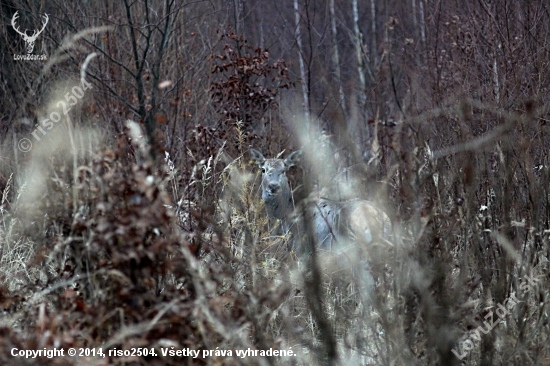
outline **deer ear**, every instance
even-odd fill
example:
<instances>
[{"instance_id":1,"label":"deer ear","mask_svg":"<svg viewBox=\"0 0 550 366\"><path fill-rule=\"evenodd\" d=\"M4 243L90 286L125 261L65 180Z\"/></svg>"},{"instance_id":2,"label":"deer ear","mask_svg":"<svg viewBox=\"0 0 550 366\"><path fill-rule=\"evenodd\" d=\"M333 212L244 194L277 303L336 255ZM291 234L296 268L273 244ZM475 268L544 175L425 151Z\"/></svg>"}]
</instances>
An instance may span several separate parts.
<instances>
[{"instance_id":1,"label":"deer ear","mask_svg":"<svg viewBox=\"0 0 550 366\"><path fill-rule=\"evenodd\" d=\"M262 153L255 149L251 148L250 149L250 154L252 159L256 164L260 166L264 164L265 160L265 159Z\"/></svg>"},{"instance_id":2,"label":"deer ear","mask_svg":"<svg viewBox=\"0 0 550 366\"><path fill-rule=\"evenodd\" d=\"M295 151L290 154L285 158L284 163L287 168L289 168L295 165L299 162L300 162L302 155L302 150L299 150Z\"/></svg>"}]
</instances>

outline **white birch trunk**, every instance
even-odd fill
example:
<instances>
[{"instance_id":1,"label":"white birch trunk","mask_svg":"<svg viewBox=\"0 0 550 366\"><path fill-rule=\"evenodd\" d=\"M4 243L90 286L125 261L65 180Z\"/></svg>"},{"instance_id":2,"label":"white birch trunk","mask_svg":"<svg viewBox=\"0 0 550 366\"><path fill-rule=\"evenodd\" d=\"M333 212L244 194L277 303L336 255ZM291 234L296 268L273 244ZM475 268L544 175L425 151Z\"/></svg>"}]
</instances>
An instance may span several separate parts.
<instances>
[{"instance_id":1,"label":"white birch trunk","mask_svg":"<svg viewBox=\"0 0 550 366\"><path fill-rule=\"evenodd\" d=\"M338 43L337 34L337 28L334 4L335 0L330 0L330 6L331 24L332 32L333 50L332 57L334 65L335 71L335 75L339 88L339 98L341 107L345 115L347 115L346 111L345 98L341 78L340 64Z\"/></svg>"},{"instance_id":2,"label":"white birch trunk","mask_svg":"<svg viewBox=\"0 0 550 366\"><path fill-rule=\"evenodd\" d=\"M377 52L376 31L376 13L375 0L371 0L371 35L372 39L371 56L372 62L376 63L377 61Z\"/></svg>"},{"instance_id":3,"label":"white birch trunk","mask_svg":"<svg viewBox=\"0 0 550 366\"><path fill-rule=\"evenodd\" d=\"M494 89L495 99L497 104L499 104L500 100L500 93L499 76L498 69L497 56L497 52L496 49L493 53L493 69Z\"/></svg>"},{"instance_id":4,"label":"white birch trunk","mask_svg":"<svg viewBox=\"0 0 550 366\"><path fill-rule=\"evenodd\" d=\"M423 45L425 45L426 41L425 28L425 22L424 11L423 0L419 0L420 21L421 39Z\"/></svg>"},{"instance_id":5,"label":"white birch trunk","mask_svg":"<svg viewBox=\"0 0 550 366\"><path fill-rule=\"evenodd\" d=\"M366 88L365 72L364 63L364 59L362 55L362 50L363 46L362 37L359 27L359 22L358 7L357 0L352 0L353 8L354 32L355 39L356 57L358 71L359 83L359 88L360 90L358 95L361 109L363 108L366 100L365 92Z\"/></svg>"},{"instance_id":6,"label":"white birch trunk","mask_svg":"<svg viewBox=\"0 0 550 366\"><path fill-rule=\"evenodd\" d=\"M298 0L294 0L295 19L296 27L296 36L299 53L299 57L300 71L302 82L302 90L304 102L305 116L306 121L309 125L310 117L310 112L309 101L308 88L307 84L308 80L306 71L305 67L303 46L301 38L300 16Z\"/></svg>"}]
</instances>

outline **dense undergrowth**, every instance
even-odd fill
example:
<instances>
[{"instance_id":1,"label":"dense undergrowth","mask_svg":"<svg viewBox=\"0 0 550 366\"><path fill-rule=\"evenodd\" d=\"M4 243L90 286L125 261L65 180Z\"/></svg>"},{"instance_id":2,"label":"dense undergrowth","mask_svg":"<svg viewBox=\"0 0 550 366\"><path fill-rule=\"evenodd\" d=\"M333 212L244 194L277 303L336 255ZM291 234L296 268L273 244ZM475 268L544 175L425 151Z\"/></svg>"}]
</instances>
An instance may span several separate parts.
<instances>
[{"instance_id":1,"label":"dense undergrowth","mask_svg":"<svg viewBox=\"0 0 550 366\"><path fill-rule=\"evenodd\" d=\"M526 3L520 15L492 16L488 29L483 15L513 7L507 2L468 2L467 8L423 1L371 3L386 11L378 37L362 44L368 84L361 88L350 65L335 82L331 52L314 51L313 40L321 50L333 50L322 32L328 12L307 18L316 10L308 6L300 19L312 47L301 49L310 78L303 78L298 61L289 59L296 33L274 25L269 35L251 19L237 19L231 27L219 2L103 4L88 2L46 6L60 20L43 35L50 60L45 64L8 62L2 70L0 186L3 192L0 207L0 364L5 365L340 365L545 365L550 362L548 308L550 239L548 93L550 59L546 44L550 20L539 2ZM362 198L371 200L389 215L393 227L387 240L366 250L365 258L354 251L318 252L307 258L289 250L288 238L266 215L259 188L260 176L247 153L252 145L268 157L304 148L305 162L288 171L297 207L305 197ZM22 41L10 26L2 27L2 55L16 53ZM86 81L91 85L70 112L64 113L57 103ZM425 4L426 21L438 24L418 32L419 17L408 18L408 5ZM17 357L19 350L54 349L64 349L64 356L31 358ZM354 65L354 41L341 44L342 64ZM17 8L10 1L2 5L2 22L8 25ZM375 279L374 290L362 286L361 273L368 269ZM62 118L51 130L42 122L55 112ZM297 85L311 96L308 118ZM17 147L23 137L33 143L29 152ZM80 357L66 355L70 348L89 350ZM27 15L45 11L26 4ZM340 27L352 19L342 10ZM142 354L114 354L139 348ZM286 355L261 355L271 349Z\"/></svg>"}]
</instances>

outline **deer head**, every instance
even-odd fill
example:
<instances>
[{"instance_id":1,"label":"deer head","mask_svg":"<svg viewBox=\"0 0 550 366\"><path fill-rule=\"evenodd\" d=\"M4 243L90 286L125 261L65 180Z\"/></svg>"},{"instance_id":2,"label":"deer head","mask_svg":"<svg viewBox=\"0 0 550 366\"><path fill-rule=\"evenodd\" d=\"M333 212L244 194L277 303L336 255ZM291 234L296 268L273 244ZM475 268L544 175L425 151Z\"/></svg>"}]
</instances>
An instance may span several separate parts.
<instances>
[{"instance_id":1,"label":"deer head","mask_svg":"<svg viewBox=\"0 0 550 366\"><path fill-rule=\"evenodd\" d=\"M291 153L284 159L265 159L262 153L257 150L251 148L250 153L253 161L260 167L262 174L262 181L261 185L262 191L262 199L264 200L268 214L272 218L284 221L293 210L292 199L292 195L288 180L286 173L289 168L297 164L301 160L302 151L300 150Z\"/></svg>"},{"instance_id":2,"label":"deer head","mask_svg":"<svg viewBox=\"0 0 550 366\"><path fill-rule=\"evenodd\" d=\"M49 19L47 14L43 15L44 20L43 25L41 30L35 30L31 36L26 35L27 29L25 32L21 32L18 28L16 24L16 20L19 16L17 11L12 18L11 24L15 31L21 35L26 43L26 48L28 54L32 53L36 39L42 32L45 28L47 24Z\"/></svg>"}]
</instances>

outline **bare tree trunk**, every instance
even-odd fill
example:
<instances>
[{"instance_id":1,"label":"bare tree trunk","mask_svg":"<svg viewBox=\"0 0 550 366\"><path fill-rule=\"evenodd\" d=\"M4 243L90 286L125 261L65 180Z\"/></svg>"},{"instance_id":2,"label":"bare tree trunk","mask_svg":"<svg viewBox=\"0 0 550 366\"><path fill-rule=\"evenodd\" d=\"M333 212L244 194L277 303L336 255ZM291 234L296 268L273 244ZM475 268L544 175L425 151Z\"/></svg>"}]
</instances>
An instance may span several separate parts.
<instances>
[{"instance_id":1,"label":"bare tree trunk","mask_svg":"<svg viewBox=\"0 0 550 366\"><path fill-rule=\"evenodd\" d=\"M425 28L425 22L424 11L423 0L419 0L420 21L421 39L423 45L425 46L426 41Z\"/></svg>"},{"instance_id":2,"label":"bare tree trunk","mask_svg":"<svg viewBox=\"0 0 550 366\"><path fill-rule=\"evenodd\" d=\"M234 0L233 3L233 11L234 23L235 29L239 35L243 36L246 40L245 29L243 19L245 13L244 12L244 4L242 1L238 0Z\"/></svg>"},{"instance_id":3,"label":"bare tree trunk","mask_svg":"<svg viewBox=\"0 0 550 366\"><path fill-rule=\"evenodd\" d=\"M299 57L300 71L302 82L302 90L304 102L305 118L307 123L309 124L310 118L310 111L308 90L307 83L308 78L306 72L304 58L305 56L301 37L300 16L298 0L294 0L295 19L296 27L296 36L299 53Z\"/></svg>"},{"instance_id":4,"label":"bare tree trunk","mask_svg":"<svg viewBox=\"0 0 550 366\"><path fill-rule=\"evenodd\" d=\"M375 0L371 0L371 41L372 43L371 48L372 58L372 62L376 63L377 61L377 52L376 31L376 13ZM356 4L356 0L354 0L355 2ZM356 9L357 5L355 5Z\"/></svg>"},{"instance_id":5,"label":"bare tree trunk","mask_svg":"<svg viewBox=\"0 0 550 366\"><path fill-rule=\"evenodd\" d=\"M358 72L359 80L359 89L360 89L358 97L361 111L363 109L366 101L366 94L365 96L366 85L365 74L364 59L362 55L363 42L362 41L362 35L359 28L359 24L358 5L357 0L352 0L353 6L354 31L355 39L356 56Z\"/></svg>"},{"instance_id":6,"label":"bare tree trunk","mask_svg":"<svg viewBox=\"0 0 550 366\"><path fill-rule=\"evenodd\" d=\"M493 42L492 53L492 65L493 83L494 83L493 87L495 98L496 104L499 105L500 103L500 94L501 96L499 77L498 62L497 58L501 49L501 45L498 40L497 31L495 30L496 24L494 25L491 23L490 29L492 34ZM495 14L496 10L492 8L490 13Z\"/></svg>"},{"instance_id":7,"label":"bare tree trunk","mask_svg":"<svg viewBox=\"0 0 550 366\"><path fill-rule=\"evenodd\" d=\"M501 103L500 102L500 91L499 78L498 69L497 58L496 49L493 53L493 71L494 89L495 99L497 104Z\"/></svg>"},{"instance_id":8,"label":"bare tree trunk","mask_svg":"<svg viewBox=\"0 0 550 366\"><path fill-rule=\"evenodd\" d=\"M418 33L419 24L417 10L417 0L411 0L412 6L412 10L411 10L413 21L413 30L412 37L415 43L419 43L419 38L418 40L419 32ZM421 53L417 52L415 56L416 61L418 66L421 64Z\"/></svg>"},{"instance_id":9,"label":"bare tree trunk","mask_svg":"<svg viewBox=\"0 0 550 366\"><path fill-rule=\"evenodd\" d=\"M416 31L418 24L416 12L416 0L411 0L412 12L414 30L416 33Z\"/></svg>"},{"instance_id":10,"label":"bare tree trunk","mask_svg":"<svg viewBox=\"0 0 550 366\"><path fill-rule=\"evenodd\" d=\"M335 75L339 88L339 96L340 104L345 116L347 117L346 107L345 102L345 97L341 80L340 61L339 51L338 47L337 30L335 11L334 4L334 0L330 0L330 9L331 23L333 43L333 50L332 57L334 65L335 71Z\"/></svg>"}]
</instances>

